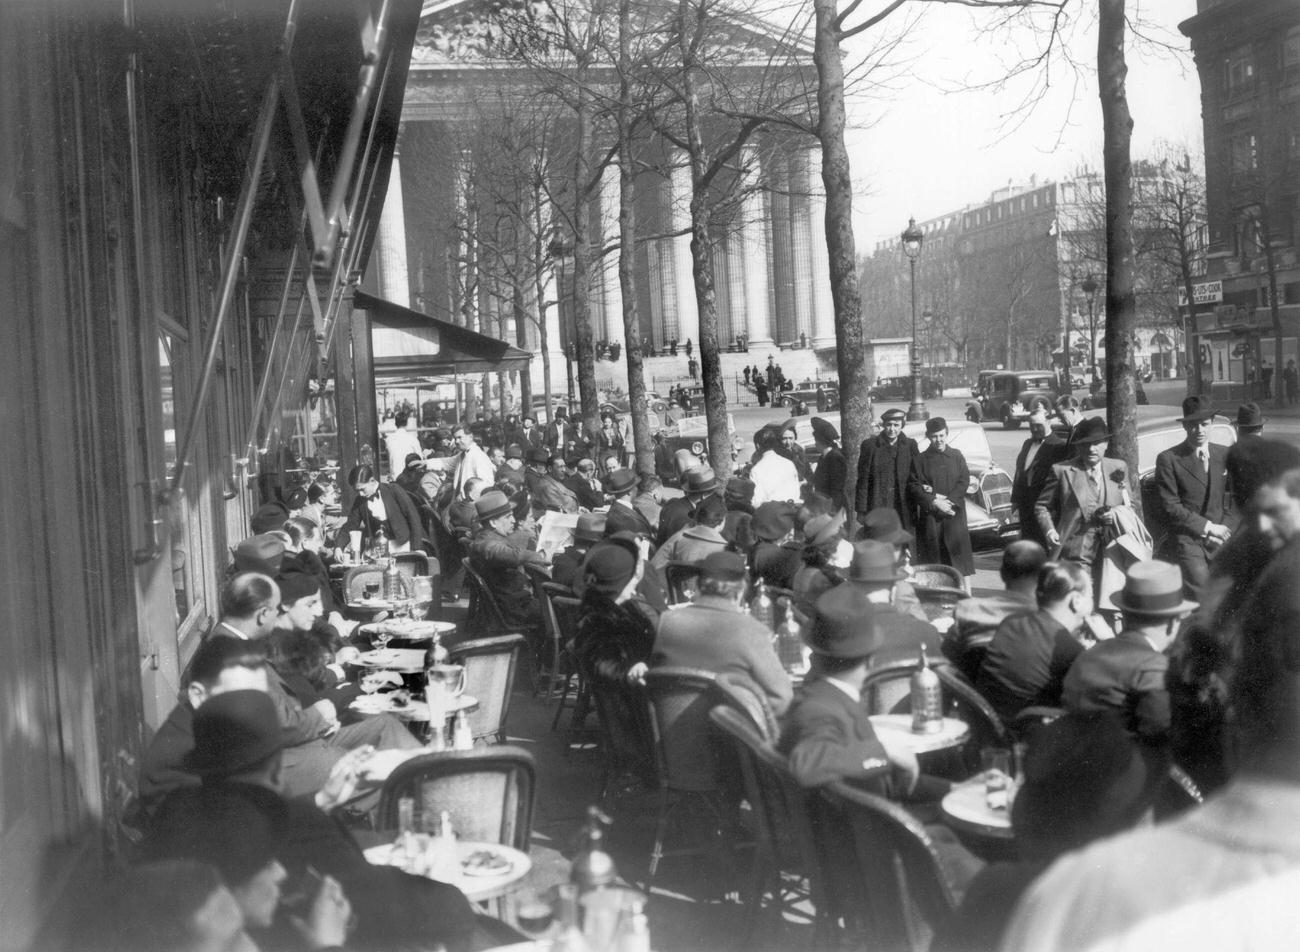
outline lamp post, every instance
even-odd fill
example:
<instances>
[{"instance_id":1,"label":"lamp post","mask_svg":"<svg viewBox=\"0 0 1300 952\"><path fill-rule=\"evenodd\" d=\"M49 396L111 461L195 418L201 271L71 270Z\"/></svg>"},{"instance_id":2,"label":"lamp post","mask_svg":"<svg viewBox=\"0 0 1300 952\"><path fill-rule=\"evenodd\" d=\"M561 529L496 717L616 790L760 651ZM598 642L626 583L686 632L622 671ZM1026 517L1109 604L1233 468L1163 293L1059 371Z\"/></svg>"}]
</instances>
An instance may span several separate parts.
<instances>
[{"instance_id":1,"label":"lamp post","mask_svg":"<svg viewBox=\"0 0 1300 952\"><path fill-rule=\"evenodd\" d=\"M917 226L914 218L910 218L908 227L901 235L903 249L910 262L912 334L910 367L911 373L912 401L906 416L908 421L928 420L929 414L923 399L921 380L921 362L917 343L918 323L918 303L916 279L916 267L923 241L923 232Z\"/></svg>"},{"instance_id":2,"label":"lamp post","mask_svg":"<svg viewBox=\"0 0 1300 952\"><path fill-rule=\"evenodd\" d=\"M1095 382L1096 376L1095 329L1094 316L1094 308L1095 296L1099 286L1090 271L1085 277L1080 286L1085 294L1088 306L1088 329L1090 346L1089 357L1091 363L1090 370Z\"/></svg>"}]
</instances>

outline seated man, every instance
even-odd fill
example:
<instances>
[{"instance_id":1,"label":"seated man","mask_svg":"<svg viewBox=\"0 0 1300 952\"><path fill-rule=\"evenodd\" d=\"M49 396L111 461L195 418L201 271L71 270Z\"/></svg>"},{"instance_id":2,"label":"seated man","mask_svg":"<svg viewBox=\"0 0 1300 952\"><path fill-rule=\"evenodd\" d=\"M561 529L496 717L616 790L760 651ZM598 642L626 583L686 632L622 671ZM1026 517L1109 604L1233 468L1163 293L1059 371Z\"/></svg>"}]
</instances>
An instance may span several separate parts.
<instances>
[{"instance_id":1,"label":"seated man","mask_svg":"<svg viewBox=\"0 0 1300 952\"><path fill-rule=\"evenodd\" d=\"M532 548L536 540L535 533L527 529L517 529L514 507L505 495L496 491L488 491L474 503L480 528L469 544L470 564L486 584L500 609L507 625L532 628L540 625L541 615L530 582L523 573L522 566L529 563L546 565L546 557Z\"/></svg>"},{"instance_id":2,"label":"seated man","mask_svg":"<svg viewBox=\"0 0 1300 952\"><path fill-rule=\"evenodd\" d=\"M604 537L605 513L582 513L578 518L572 545L564 550L556 554L552 562L551 579L556 582L573 588L578 577L580 568L590 548Z\"/></svg>"},{"instance_id":3,"label":"seated man","mask_svg":"<svg viewBox=\"0 0 1300 952\"><path fill-rule=\"evenodd\" d=\"M1021 540L1008 545L1004 551L1000 568L1000 576L1005 591L990 595L963 599L956 604L953 623L942 643L942 651L948 659L972 681L976 679L983 654L999 625L1007 618L1034 611L1037 606L1036 591L1040 571L1047 560L1046 552L1039 543Z\"/></svg>"},{"instance_id":4,"label":"seated man","mask_svg":"<svg viewBox=\"0 0 1300 952\"><path fill-rule=\"evenodd\" d=\"M732 671L745 674L763 690L769 705L778 717L788 706L792 696L790 677L783 668L772 645L772 632L762 623L744 612L747 572L743 558L735 553L717 551L704 558L697 597L687 606L667 613L662 617L655 639L652 667L676 666L697 668L718 673Z\"/></svg>"},{"instance_id":5,"label":"seated man","mask_svg":"<svg viewBox=\"0 0 1300 952\"><path fill-rule=\"evenodd\" d=\"M1126 573L1124 588L1111 599L1121 613L1123 628L1120 634L1083 652L1068 670L1062 693L1063 706L1072 711L1116 710L1123 718L1127 729L1140 739L1157 745L1166 742L1170 724L1170 702L1166 682L1168 659L1165 652L1173 640L1182 619L1197 608L1197 603L1182 598L1183 580L1180 568L1169 563L1156 560L1134 564Z\"/></svg>"},{"instance_id":6,"label":"seated man","mask_svg":"<svg viewBox=\"0 0 1300 952\"><path fill-rule=\"evenodd\" d=\"M914 539L912 534L903 528L900 517L893 508L881 507L870 511L861 517L862 537L868 540L889 544L893 548L896 566L902 569L908 556L908 550ZM925 622L929 621L912 584L907 578L900 578L893 587L892 603L897 609Z\"/></svg>"},{"instance_id":7,"label":"seated man","mask_svg":"<svg viewBox=\"0 0 1300 952\"><path fill-rule=\"evenodd\" d=\"M795 505L784 502L768 502L759 506L751 522L751 530L757 540L750 556L751 573L755 580L786 589L793 589L795 577L803 566L802 547L795 539Z\"/></svg>"},{"instance_id":8,"label":"seated man","mask_svg":"<svg viewBox=\"0 0 1300 952\"><path fill-rule=\"evenodd\" d=\"M854 544L852 559L844 582L823 594L816 604L847 614L857 611L870 612L875 630L875 647L866 659L869 671L902 660L916 660L923 645L933 648L939 641L938 631L927 621L923 621L900 609L893 601L894 587L905 575L896 565L893 547L885 543L865 540Z\"/></svg>"},{"instance_id":9,"label":"seated man","mask_svg":"<svg viewBox=\"0 0 1300 952\"><path fill-rule=\"evenodd\" d=\"M683 496L668 500L661 509L656 544L662 546L670 538L690 524L694 516L694 511L702 501L708 497L716 494L718 487L718 480L712 470L705 467L690 470L684 474L681 483Z\"/></svg>"},{"instance_id":10,"label":"seated man","mask_svg":"<svg viewBox=\"0 0 1300 952\"><path fill-rule=\"evenodd\" d=\"M989 644L975 681L977 687L1001 718L1010 721L1024 708L1031 705L1060 706L1063 681L1071 666L1084 649L1075 635L1093 609L1092 583L1087 568L1072 562L1046 563L1039 573L1036 591L1037 611L1009 617L998 628Z\"/></svg>"},{"instance_id":11,"label":"seated man","mask_svg":"<svg viewBox=\"0 0 1300 952\"><path fill-rule=\"evenodd\" d=\"M728 542L719 531L726 514L725 502L716 494L705 497L696 507L691 522L668 539L655 553L650 563L661 575L671 562L699 564L710 554L723 551L727 548Z\"/></svg>"},{"instance_id":12,"label":"seated man","mask_svg":"<svg viewBox=\"0 0 1300 952\"><path fill-rule=\"evenodd\" d=\"M629 469L621 468L607 473L602 480L602 486L610 501L606 516L605 532L607 537L620 532L630 532L643 538L654 539L655 529L643 514L635 508L633 501L637 492L638 480L636 474Z\"/></svg>"},{"instance_id":13,"label":"seated man","mask_svg":"<svg viewBox=\"0 0 1300 952\"><path fill-rule=\"evenodd\" d=\"M264 815L272 827L281 831L277 859L290 876L300 878L308 866L339 883L357 915L358 927L351 939L360 948L428 947L441 942L454 950L475 947L476 920L471 907L458 889L390 867L371 865L346 830L326 813L351 796L369 749L354 751L331 774L327 786L311 798L285 798L279 781L282 736L276 724L275 704L261 691L239 690L226 692L201 706L194 719L194 748L186 759L186 768L201 777L201 786L174 792L163 801L140 848L146 857L189 839L191 832L202 827L202 818L237 810L254 810Z\"/></svg>"}]
</instances>

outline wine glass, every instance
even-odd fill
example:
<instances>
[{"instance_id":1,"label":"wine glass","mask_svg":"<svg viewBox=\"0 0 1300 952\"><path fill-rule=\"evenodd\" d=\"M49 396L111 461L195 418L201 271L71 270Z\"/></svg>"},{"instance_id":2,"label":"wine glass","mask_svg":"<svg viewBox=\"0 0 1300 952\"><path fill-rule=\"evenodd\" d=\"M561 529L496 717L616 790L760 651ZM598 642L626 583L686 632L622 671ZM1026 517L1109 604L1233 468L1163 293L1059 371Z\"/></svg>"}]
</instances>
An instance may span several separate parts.
<instances>
[{"instance_id":1,"label":"wine glass","mask_svg":"<svg viewBox=\"0 0 1300 952\"><path fill-rule=\"evenodd\" d=\"M387 649L392 637L391 633L382 625L373 633L372 640L378 650L377 657L383 659L387 657Z\"/></svg>"}]
</instances>

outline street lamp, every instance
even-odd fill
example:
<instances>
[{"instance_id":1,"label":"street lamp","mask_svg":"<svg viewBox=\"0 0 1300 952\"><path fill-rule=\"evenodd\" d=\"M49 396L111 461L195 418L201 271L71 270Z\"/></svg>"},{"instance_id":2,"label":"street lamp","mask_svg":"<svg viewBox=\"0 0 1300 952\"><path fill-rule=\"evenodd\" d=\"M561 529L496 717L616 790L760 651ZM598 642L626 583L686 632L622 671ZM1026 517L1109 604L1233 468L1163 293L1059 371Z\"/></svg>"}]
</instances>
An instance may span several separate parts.
<instances>
[{"instance_id":1,"label":"street lamp","mask_svg":"<svg viewBox=\"0 0 1300 952\"><path fill-rule=\"evenodd\" d=\"M917 330L918 304L916 278L916 267L924 236L922 230L918 229L914 217L909 219L909 225L901 235L903 249L910 262L911 280L911 304L912 322L911 367L912 401L907 414L907 421L927 420L930 416L923 399L920 370L921 366L920 356L917 345Z\"/></svg>"},{"instance_id":2,"label":"street lamp","mask_svg":"<svg viewBox=\"0 0 1300 952\"><path fill-rule=\"evenodd\" d=\"M1093 375L1095 382L1096 376L1095 331L1094 314L1094 303L1098 285L1090 271L1085 277L1080 286L1085 294L1088 306L1088 329L1090 346L1089 357L1091 364L1090 371Z\"/></svg>"}]
</instances>

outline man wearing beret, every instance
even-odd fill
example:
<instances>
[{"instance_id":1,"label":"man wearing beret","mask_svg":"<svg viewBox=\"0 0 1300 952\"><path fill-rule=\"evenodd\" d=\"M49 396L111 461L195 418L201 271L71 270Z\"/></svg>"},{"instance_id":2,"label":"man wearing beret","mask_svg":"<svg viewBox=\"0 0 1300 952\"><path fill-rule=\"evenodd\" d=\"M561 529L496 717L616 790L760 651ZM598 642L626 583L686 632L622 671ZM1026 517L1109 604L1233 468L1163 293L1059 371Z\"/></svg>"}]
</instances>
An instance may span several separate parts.
<instances>
[{"instance_id":1,"label":"man wearing beret","mask_svg":"<svg viewBox=\"0 0 1300 952\"><path fill-rule=\"evenodd\" d=\"M789 676L783 668L772 645L772 633L764 624L743 611L748 575L744 559L736 553L719 551L709 554L703 561L697 595L688 606L667 613L661 618L654 644L651 667L676 666L696 668L716 673L735 672L746 675L762 689L773 712L779 716L789 705L792 693Z\"/></svg>"},{"instance_id":2,"label":"man wearing beret","mask_svg":"<svg viewBox=\"0 0 1300 952\"><path fill-rule=\"evenodd\" d=\"M917 443L903 434L904 412L898 409L891 409L882 414L880 433L861 442L855 498L855 509L861 521L871 511L881 507L893 508L898 514L903 528L910 530L913 526L913 503L908 494L907 487L914 460L919 454Z\"/></svg>"},{"instance_id":3,"label":"man wearing beret","mask_svg":"<svg viewBox=\"0 0 1300 952\"><path fill-rule=\"evenodd\" d=\"M509 626L533 627L541 622L540 610L529 581L522 571L522 566L529 563L546 564L546 557L533 549L535 534L528 529L517 529L514 507L509 498L497 490L484 492L474 504L479 528L468 547L471 566L488 587Z\"/></svg>"},{"instance_id":4,"label":"man wearing beret","mask_svg":"<svg viewBox=\"0 0 1300 952\"><path fill-rule=\"evenodd\" d=\"M1166 535L1157 553L1180 566L1189 598L1197 598L1207 576L1210 556L1232 536L1227 524L1226 474L1227 448L1209 441L1215 411L1207 397L1191 396L1183 400L1183 416L1180 420L1187 434L1184 442L1160 453L1156 458L1155 482Z\"/></svg>"},{"instance_id":5,"label":"man wearing beret","mask_svg":"<svg viewBox=\"0 0 1300 952\"><path fill-rule=\"evenodd\" d=\"M975 573L966 516L965 499L970 481L969 469L962 453L948 444L948 425L943 417L932 417L926 423L927 449L915 457L909 482L909 493L918 510L916 529L919 559L924 562L951 565L967 577Z\"/></svg>"}]
</instances>

